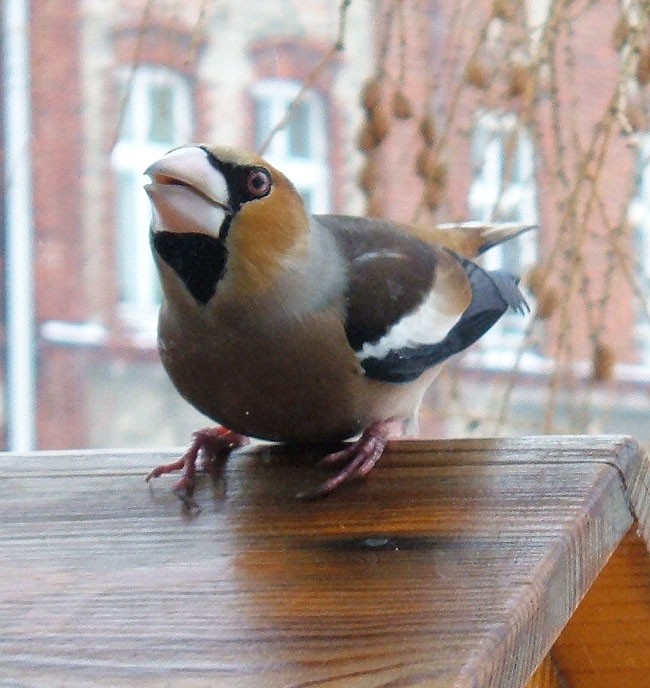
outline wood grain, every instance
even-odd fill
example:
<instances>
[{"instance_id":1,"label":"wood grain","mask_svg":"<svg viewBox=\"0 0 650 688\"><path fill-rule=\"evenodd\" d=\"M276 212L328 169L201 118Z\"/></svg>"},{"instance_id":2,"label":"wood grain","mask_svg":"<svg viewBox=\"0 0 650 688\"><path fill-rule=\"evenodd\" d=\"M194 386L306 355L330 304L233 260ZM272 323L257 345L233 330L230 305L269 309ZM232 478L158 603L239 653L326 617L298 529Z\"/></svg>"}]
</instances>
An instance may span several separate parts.
<instances>
[{"instance_id":1,"label":"wood grain","mask_svg":"<svg viewBox=\"0 0 650 688\"><path fill-rule=\"evenodd\" d=\"M526 684L525 688L566 688L566 684L562 676L559 671L555 662L551 655L548 655L539 666L530 679Z\"/></svg>"},{"instance_id":2,"label":"wood grain","mask_svg":"<svg viewBox=\"0 0 650 688\"><path fill-rule=\"evenodd\" d=\"M637 688L650 684L650 644L648 635L650 627L650 557L645 543L639 536L634 525L614 554L563 631L553 650L553 657L571 688Z\"/></svg>"},{"instance_id":3,"label":"wood grain","mask_svg":"<svg viewBox=\"0 0 650 688\"><path fill-rule=\"evenodd\" d=\"M395 442L370 477L317 502L298 502L292 495L323 477L313 464L323 451L262 447L236 453L221 473L201 476L195 497L204 509L198 516L185 513L169 490L171 479L161 479L148 488L142 478L151 466L170 459L171 453L59 453L1 457L0 470L5 496L0 506L0 678L11 686L146 686L404 686L520 688L524 686L633 522L632 498L643 505L645 458L635 443L625 438L559 438L496 440Z\"/></svg>"}]
</instances>

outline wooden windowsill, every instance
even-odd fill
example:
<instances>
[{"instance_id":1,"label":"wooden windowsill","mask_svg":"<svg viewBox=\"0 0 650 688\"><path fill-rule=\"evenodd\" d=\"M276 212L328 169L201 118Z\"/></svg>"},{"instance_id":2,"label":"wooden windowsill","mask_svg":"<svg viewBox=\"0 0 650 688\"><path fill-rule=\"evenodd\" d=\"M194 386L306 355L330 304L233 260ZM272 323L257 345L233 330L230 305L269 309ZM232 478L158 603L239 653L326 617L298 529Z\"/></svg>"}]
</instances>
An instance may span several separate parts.
<instances>
[{"instance_id":1,"label":"wooden windowsill","mask_svg":"<svg viewBox=\"0 0 650 688\"><path fill-rule=\"evenodd\" d=\"M319 451L260 446L235 453L219 475L200 475L195 497L202 507L200 515L186 513L169 489L173 479L163 476L147 487L143 479L149 468L174 456L171 452L73 452L0 455L3 498L0 504L0 677L11 685L84 686L416 686L493 688L559 686L562 674L572 686L641 686L650 675L645 622L642 642L635 644L624 634L650 616L650 558L644 543L650 542L648 459L632 439L621 437L533 437L520 439L394 442L371 475L318 502L299 502L292 495L324 478L315 464ZM597 631L605 604L607 630Z\"/></svg>"}]
</instances>

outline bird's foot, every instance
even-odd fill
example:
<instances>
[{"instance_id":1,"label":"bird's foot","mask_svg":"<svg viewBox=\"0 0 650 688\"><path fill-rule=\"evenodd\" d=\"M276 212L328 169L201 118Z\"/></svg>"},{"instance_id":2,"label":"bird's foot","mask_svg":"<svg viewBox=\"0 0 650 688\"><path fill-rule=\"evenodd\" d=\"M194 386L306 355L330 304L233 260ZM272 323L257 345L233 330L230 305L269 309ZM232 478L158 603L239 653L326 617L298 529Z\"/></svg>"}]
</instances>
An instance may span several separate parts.
<instances>
[{"instance_id":1,"label":"bird's foot","mask_svg":"<svg viewBox=\"0 0 650 688\"><path fill-rule=\"evenodd\" d=\"M343 469L317 487L300 492L296 496L300 499L314 499L328 495L344 483L355 478L367 476L382 455L389 438L393 434L397 423L392 420L375 423L368 427L363 433L359 439L339 451L327 455L320 461L320 465L327 466L338 464L344 464ZM399 427L401 431L401 423Z\"/></svg>"},{"instance_id":2,"label":"bird's foot","mask_svg":"<svg viewBox=\"0 0 650 688\"><path fill-rule=\"evenodd\" d=\"M197 511L201 509L192 498L195 485L196 464L200 457L204 464L224 459L234 450L249 443L248 438L223 427L201 429L193 433L191 443L187 450L178 460L168 464L159 465L151 470L145 478L147 482L164 474L182 470L182 477L173 485L172 490L188 509Z\"/></svg>"}]
</instances>

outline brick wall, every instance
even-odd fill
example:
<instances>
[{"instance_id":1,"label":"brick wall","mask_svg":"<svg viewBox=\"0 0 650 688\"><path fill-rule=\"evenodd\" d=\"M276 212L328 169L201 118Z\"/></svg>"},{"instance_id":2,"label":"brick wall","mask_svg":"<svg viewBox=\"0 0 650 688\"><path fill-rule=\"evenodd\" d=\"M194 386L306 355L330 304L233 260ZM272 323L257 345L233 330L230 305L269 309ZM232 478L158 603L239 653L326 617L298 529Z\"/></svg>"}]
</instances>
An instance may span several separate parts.
<instances>
[{"instance_id":1,"label":"brick wall","mask_svg":"<svg viewBox=\"0 0 650 688\"><path fill-rule=\"evenodd\" d=\"M32 4L31 47L32 71L32 144L35 242L35 280L37 322L50 319L82 322L87 316L87 284L83 281L84 241L81 231L81 161L84 142L81 121L80 55L78 49L81 16L79 2L53 3L43 0L35 0ZM77 446L85 438L85 426L84 387L83 365L79 365L78 352L72 349L58 349L41 341L39 345L38 366L39 379L38 424L39 445L43 447L60 446L57 438L65 434L67 446Z\"/></svg>"},{"instance_id":2,"label":"brick wall","mask_svg":"<svg viewBox=\"0 0 650 688\"><path fill-rule=\"evenodd\" d=\"M110 162L119 108L117 97L118 71L134 62L172 65L192 79L195 98L197 139L251 147L253 140L249 85L254 77L274 75L304 78L332 43L336 28L332 2L288 3L277 0L256 4L256 12L247 14L222 3L160 1L152 4L143 24L143 3L132 0L107 0L99 2L32 0L33 142L36 246L37 306L39 320L94 321L107 327L108 341L93 351L39 342L39 430L41 447L72 447L87 444L155 443L155 436L127 419L111 423L111 409L97 407L114 397L99 388L108 381L115 385L120 399L133 399L149 420L164 408L167 441L184 442L188 421L186 404L161 383L155 371L157 356L153 345L136 341L117 316L115 233L115 187ZM389 136L379 149L380 193L384 216L410 222L420 208L422 185L415 172L415 158L422 145L417 120L430 107L440 128L456 96L454 89L471 46L467 38L479 30L491 3L482 0L483 13L470 13L458 44L450 44L445 33L456 3L430 0L419 3L420 15L407 14L404 30L409 39L403 52L399 32L391 33L385 96L388 102L399 79L401 59L406 77L401 87L415 106L414 118L392 122ZM355 0L349 11L346 48L316 86L327 96L333 145L331 156L334 207L338 211L362 213L363 199L355 183L362 160L355 141L363 119L358 103L361 86L383 49L385 3ZM575 100L576 131L586 146L586 136L606 106L603 85L616 78L617 58L608 39L618 11L615 3L600 2L582 15L571 38L578 60L572 71L558 63L560 99ZM471 170L469 133L476 110L486 104L484 95L468 89L457 102L450 124L452 145L441 151L449 168L449 187L437 213L419 215L420 221L466 219ZM616 341L617 353L625 360L635 360L631 333L633 301L628 287L621 283L607 308L605 337ZM600 186L605 206L615 209L629 191L633 155L622 140L614 140L611 156L617 162L606 168ZM558 211L541 192L542 256L547 256L557 235ZM600 298L607 265L596 241L589 245L591 280L589 286L595 302ZM576 306L573 332L576 355L588 357L590 348L583 311ZM552 122L549 102L540 107L541 139L549 142ZM540 164L539 188L544 190L554 183L545 166ZM501 95L493 104L517 109L522 105ZM565 161L570 174L575 174L577 154L568 153ZM557 332L557 319L545 325L549 343ZM554 160L552 147L540 150L545 161ZM183 419L178 433L172 432L176 416ZM173 395L162 405L156 395L161 393ZM119 413L130 413L129 403Z\"/></svg>"}]
</instances>

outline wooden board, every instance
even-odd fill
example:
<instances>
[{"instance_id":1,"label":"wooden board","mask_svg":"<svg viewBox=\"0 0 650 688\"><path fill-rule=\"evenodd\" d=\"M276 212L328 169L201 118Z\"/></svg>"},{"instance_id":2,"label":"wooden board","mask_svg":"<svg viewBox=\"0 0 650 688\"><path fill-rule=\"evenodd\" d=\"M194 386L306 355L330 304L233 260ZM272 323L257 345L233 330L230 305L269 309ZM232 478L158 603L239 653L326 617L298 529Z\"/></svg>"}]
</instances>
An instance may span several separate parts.
<instances>
[{"instance_id":1,"label":"wooden board","mask_svg":"<svg viewBox=\"0 0 650 688\"><path fill-rule=\"evenodd\" d=\"M566 688L566 684L552 656L549 654L538 667L530 679L526 684L526 688Z\"/></svg>"},{"instance_id":2,"label":"wooden board","mask_svg":"<svg viewBox=\"0 0 650 688\"><path fill-rule=\"evenodd\" d=\"M646 544L640 537L634 525L587 594L552 649L554 661L571 688L639 688L650 684L650 559Z\"/></svg>"},{"instance_id":3,"label":"wooden board","mask_svg":"<svg viewBox=\"0 0 650 688\"><path fill-rule=\"evenodd\" d=\"M221 475L201 476L195 497L204 509L198 516L185 513L169 490L171 478L162 478L147 488L142 477L152 465L171 458L169 452L73 453L0 457L4 497L0 505L0 678L12 686L266 686L404 686L521 688L528 680L631 525L636 504L644 505L646 462L636 443L625 438L559 438L394 443L370 476L318 502L299 502L292 495L324 477L314 466L319 451L258 447L234 455Z\"/></svg>"}]
</instances>

